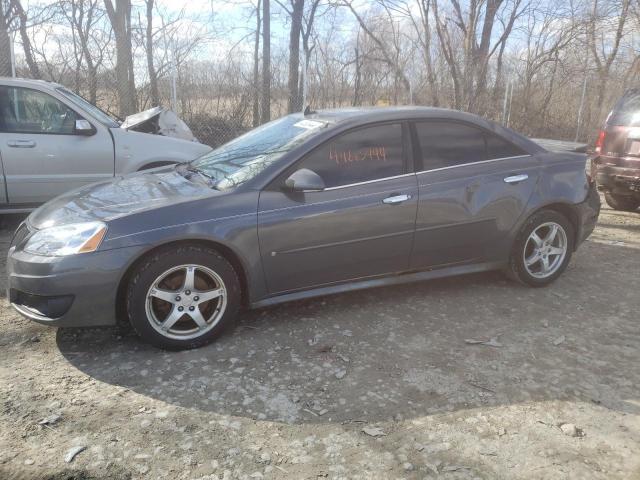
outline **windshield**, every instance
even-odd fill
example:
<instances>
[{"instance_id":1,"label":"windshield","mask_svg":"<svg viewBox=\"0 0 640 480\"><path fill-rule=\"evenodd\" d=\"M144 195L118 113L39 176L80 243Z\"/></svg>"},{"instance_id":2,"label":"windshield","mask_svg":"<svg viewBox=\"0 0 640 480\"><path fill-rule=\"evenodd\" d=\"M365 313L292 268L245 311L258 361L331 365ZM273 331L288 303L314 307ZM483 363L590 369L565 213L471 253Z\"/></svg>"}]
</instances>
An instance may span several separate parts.
<instances>
[{"instance_id":1,"label":"windshield","mask_svg":"<svg viewBox=\"0 0 640 480\"><path fill-rule=\"evenodd\" d=\"M302 119L298 116L287 116L277 120L273 121L251 131L191 162L190 166L200 171L212 180L213 185L216 189L223 190L236 186L253 178L274 162L280 159L288 152L316 134L329 124L324 121Z\"/></svg>"},{"instance_id":2,"label":"windshield","mask_svg":"<svg viewBox=\"0 0 640 480\"><path fill-rule=\"evenodd\" d=\"M105 112L78 95L64 88L57 88L57 91L67 98L77 106L91 113L99 121L109 127L116 127L120 124L115 119Z\"/></svg>"}]
</instances>

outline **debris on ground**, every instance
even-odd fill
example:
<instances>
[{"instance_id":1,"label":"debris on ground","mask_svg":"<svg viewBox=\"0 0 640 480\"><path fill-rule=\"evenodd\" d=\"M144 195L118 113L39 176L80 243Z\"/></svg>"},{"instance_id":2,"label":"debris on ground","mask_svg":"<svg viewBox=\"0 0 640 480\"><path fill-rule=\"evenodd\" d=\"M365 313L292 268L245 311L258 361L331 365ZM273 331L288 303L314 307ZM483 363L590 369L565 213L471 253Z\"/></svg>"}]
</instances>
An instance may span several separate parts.
<instances>
[{"instance_id":1,"label":"debris on ground","mask_svg":"<svg viewBox=\"0 0 640 480\"><path fill-rule=\"evenodd\" d=\"M64 461L67 463L71 463L78 454L84 451L88 447L84 446L75 446L68 450L66 454L65 453Z\"/></svg>"},{"instance_id":2,"label":"debris on ground","mask_svg":"<svg viewBox=\"0 0 640 480\"><path fill-rule=\"evenodd\" d=\"M561 336L553 340L553 345L557 346L565 342L566 339L564 335L561 335Z\"/></svg>"},{"instance_id":3,"label":"debris on ground","mask_svg":"<svg viewBox=\"0 0 640 480\"><path fill-rule=\"evenodd\" d=\"M37 422L38 424L43 426L48 425L53 425L59 421L61 417L61 415L57 414L53 414L44 418Z\"/></svg>"},{"instance_id":4,"label":"debris on ground","mask_svg":"<svg viewBox=\"0 0 640 480\"><path fill-rule=\"evenodd\" d=\"M36 335L26 339L21 342L18 343L18 346L22 346L29 343L35 343L40 342L40 338Z\"/></svg>"},{"instance_id":5,"label":"debris on ground","mask_svg":"<svg viewBox=\"0 0 640 480\"><path fill-rule=\"evenodd\" d=\"M362 432L366 434L367 435L374 437L386 436L386 434L384 431L377 427L366 427L362 429Z\"/></svg>"},{"instance_id":6,"label":"debris on ground","mask_svg":"<svg viewBox=\"0 0 640 480\"><path fill-rule=\"evenodd\" d=\"M483 345L493 347L503 347L503 343L502 345L498 340L498 339L500 335L498 335L487 340L465 339L465 343L472 345Z\"/></svg>"},{"instance_id":7,"label":"debris on ground","mask_svg":"<svg viewBox=\"0 0 640 480\"><path fill-rule=\"evenodd\" d=\"M571 423L564 423L559 425L560 430L566 435L572 437L584 437L585 435L584 431L573 424Z\"/></svg>"}]
</instances>

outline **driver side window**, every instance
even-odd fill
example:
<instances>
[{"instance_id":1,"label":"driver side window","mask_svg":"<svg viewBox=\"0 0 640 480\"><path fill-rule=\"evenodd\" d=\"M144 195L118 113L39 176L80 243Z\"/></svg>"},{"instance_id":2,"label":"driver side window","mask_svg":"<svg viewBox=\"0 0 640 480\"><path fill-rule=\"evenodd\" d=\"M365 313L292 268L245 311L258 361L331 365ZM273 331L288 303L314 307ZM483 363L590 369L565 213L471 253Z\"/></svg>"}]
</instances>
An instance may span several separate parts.
<instances>
[{"instance_id":1,"label":"driver side window","mask_svg":"<svg viewBox=\"0 0 640 480\"><path fill-rule=\"evenodd\" d=\"M296 165L296 169L306 168L312 170L322 178L327 188L347 185L401 175L406 173L405 161L402 138L402 124L383 124L358 129L336 136L309 154L300 162Z\"/></svg>"},{"instance_id":2,"label":"driver side window","mask_svg":"<svg viewBox=\"0 0 640 480\"><path fill-rule=\"evenodd\" d=\"M16 87L0 86L0 131L11 133L54 134L74 134L77 114L63 103L48 94L32 89Z\"/></svg>"}]
</instances>

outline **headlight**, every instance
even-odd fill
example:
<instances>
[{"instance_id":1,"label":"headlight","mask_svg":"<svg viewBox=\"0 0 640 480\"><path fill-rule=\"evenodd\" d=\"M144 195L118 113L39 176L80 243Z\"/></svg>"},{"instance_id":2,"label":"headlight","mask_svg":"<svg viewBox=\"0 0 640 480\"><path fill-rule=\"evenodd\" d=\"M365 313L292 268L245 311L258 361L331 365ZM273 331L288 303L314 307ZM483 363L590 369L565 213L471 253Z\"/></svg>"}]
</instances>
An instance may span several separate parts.
<instances>
[{"instance_id":1,"label":"headlight","mask_svg":"<svg viewBox=\"0 0 640 480\"><path fill-rule=\"evenodd\" d=\"M87 222L47 228L37 231L26 243L24 250L29 253L48 256L62 256L75 254L92 252L96 250L100 244L107 230L107 226L101 222Z\"/></svg>"}]
</instances>

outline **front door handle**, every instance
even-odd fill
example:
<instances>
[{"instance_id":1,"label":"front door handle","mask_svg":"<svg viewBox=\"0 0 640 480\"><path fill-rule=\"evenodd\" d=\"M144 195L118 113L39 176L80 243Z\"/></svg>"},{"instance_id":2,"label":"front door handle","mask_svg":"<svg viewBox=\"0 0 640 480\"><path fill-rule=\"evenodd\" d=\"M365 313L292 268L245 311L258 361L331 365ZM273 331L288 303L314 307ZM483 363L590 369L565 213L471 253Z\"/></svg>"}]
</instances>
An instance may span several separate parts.
<instances>
[{"instance_id":1,"label":"front door handle","mask_svg":"<svg viewBox=\"0 0 640 480\"><path fill-rule=\"evenodd\" d=\"M507 183L511 184L515 184L519 183L528 179L528 175L526 174L518 174L520 175L509 176L504 178L504 182Z\"/></svg>"},{"instance_id":2,"label":"front door handle","mask_svg":"<svg viewBox=\"0 0 640 480\"><path fill-rule=\"evenodd\" d=\"M396 195L388 197L381 201L385 204L398 204L406 201L410 199L411 199L411 195L404 194L402 195Z\"/></svg>"},{"instance_id":3,"label":"front door handle","mask_svg":"<svg viewBox=\"0 0 640 480\"><path fill-rule=\"evenodd\" d=\"M6 143L9 147L18 148L33 148L36 146L36 142L31 140L10 140Z\"/></svg>"}]
</instances>

